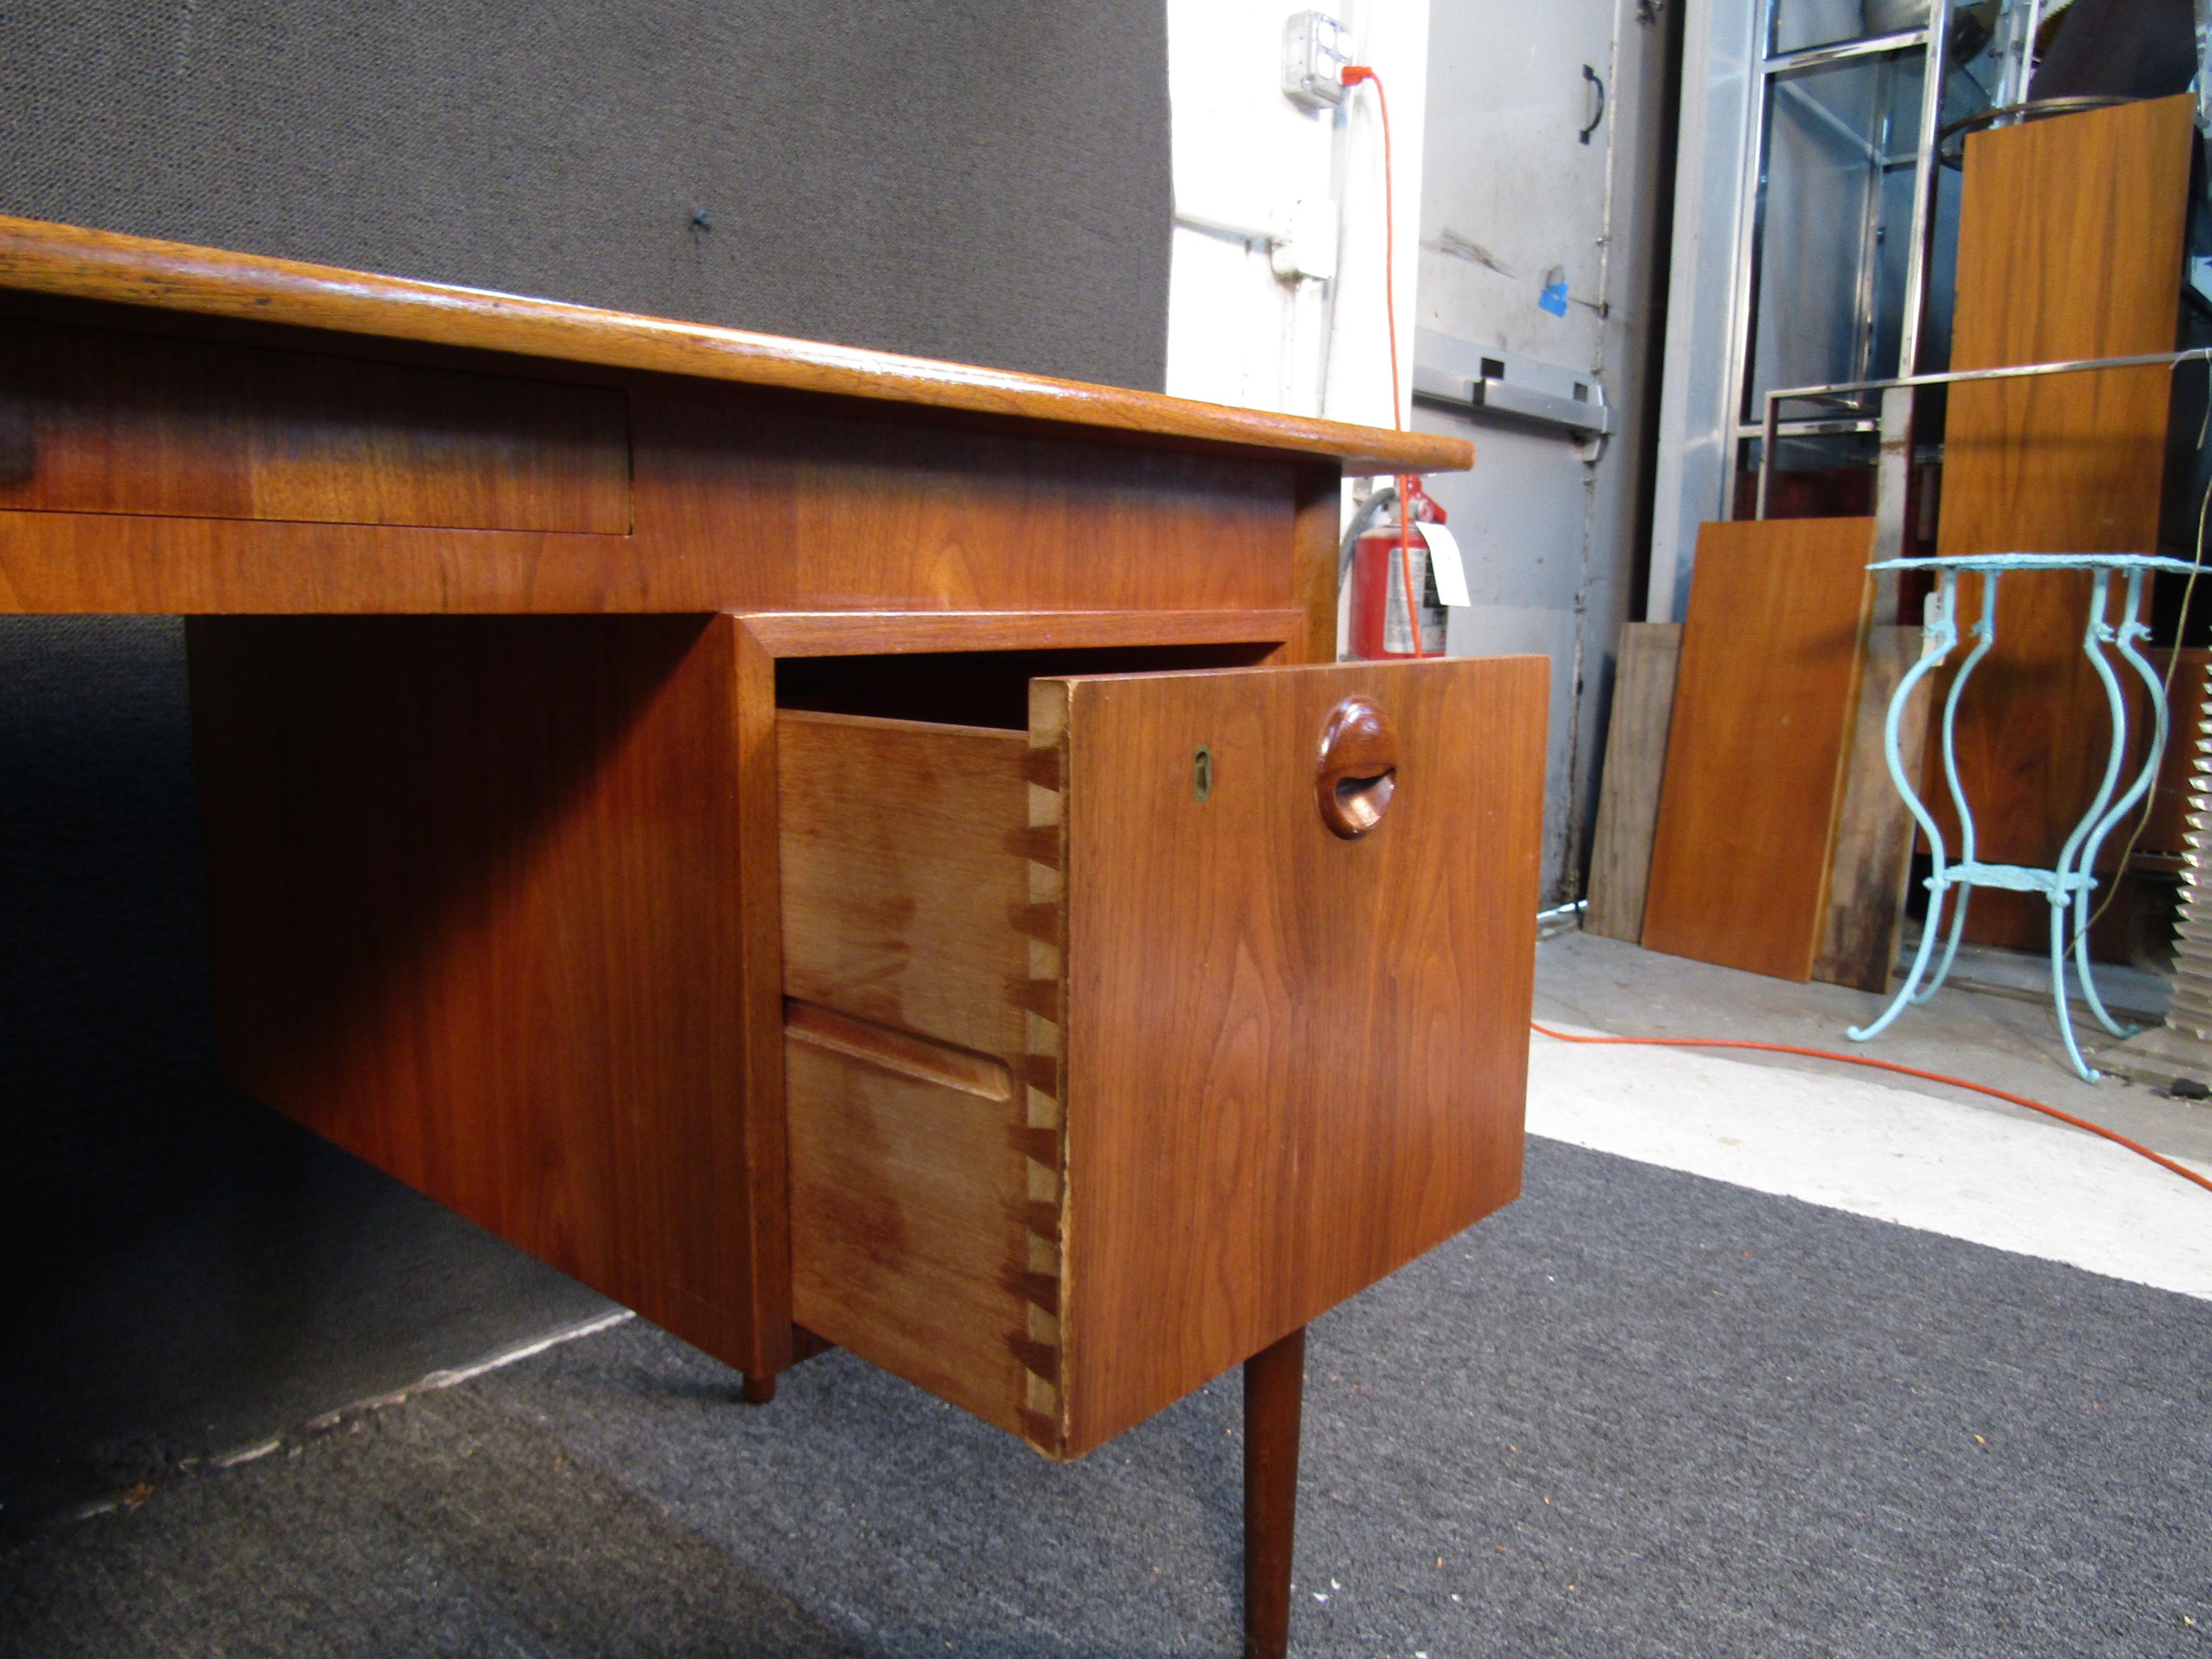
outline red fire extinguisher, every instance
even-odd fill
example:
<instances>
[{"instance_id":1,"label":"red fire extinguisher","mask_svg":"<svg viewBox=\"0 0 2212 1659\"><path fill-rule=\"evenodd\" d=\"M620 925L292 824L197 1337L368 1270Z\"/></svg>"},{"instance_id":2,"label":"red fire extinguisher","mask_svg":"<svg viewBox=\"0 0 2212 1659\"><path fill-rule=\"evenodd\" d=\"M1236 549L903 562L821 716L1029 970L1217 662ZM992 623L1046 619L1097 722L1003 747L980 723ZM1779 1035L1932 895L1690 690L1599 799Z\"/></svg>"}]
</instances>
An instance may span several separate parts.
<instances>
[{"instance_id":1,"label":"red fire extinguisher","mask_svg":"<svg viewBox=\"0 0 2212 1659\"><path fill-rule=\"evenodd\" d=\"M1352 656L1369 660L1443 655L1446 639L1446 613L1432 575L1428 545L1419 526L1423 522L1446 523L1444 510L1410 479L1404 481L1404 495L1411 500L1413 528L1402 544L1397 510L1386 510L1377 522L1358 538L1351 560L1349 646ZM1419 645L1409 623L1406 598L1408 575L1418 602Z\"/></svg>"}]
</instances>

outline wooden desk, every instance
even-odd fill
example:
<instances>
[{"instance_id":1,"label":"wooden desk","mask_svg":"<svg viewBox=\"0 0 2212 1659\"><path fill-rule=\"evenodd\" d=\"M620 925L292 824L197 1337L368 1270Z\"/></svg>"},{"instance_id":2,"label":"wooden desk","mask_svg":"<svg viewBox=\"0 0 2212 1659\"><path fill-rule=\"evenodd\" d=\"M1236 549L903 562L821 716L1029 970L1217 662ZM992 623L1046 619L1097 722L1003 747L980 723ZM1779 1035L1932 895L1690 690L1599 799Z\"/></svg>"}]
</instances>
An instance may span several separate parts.
<instances>
[{"instance_id":1,"label":"wooden desk","mask_svg":"<svg viewBox=\"0 0 2212 1659\"><path fill-rule=\"evenodd\" d=\"M0 219L0 611L185 613L224 1058L238 1086L744 1371L749 1400L822 1342L843 1345L1063 1459L1080 1455L1233 1364L1248 1362L1248 1628L1253 1651L1282 1650L1304 1323L1514 1196L1519 1187L1547 669L1542 659L1333 665L1340 477L1469 465L1467 445Z\"/></svg>"}]
</instances>

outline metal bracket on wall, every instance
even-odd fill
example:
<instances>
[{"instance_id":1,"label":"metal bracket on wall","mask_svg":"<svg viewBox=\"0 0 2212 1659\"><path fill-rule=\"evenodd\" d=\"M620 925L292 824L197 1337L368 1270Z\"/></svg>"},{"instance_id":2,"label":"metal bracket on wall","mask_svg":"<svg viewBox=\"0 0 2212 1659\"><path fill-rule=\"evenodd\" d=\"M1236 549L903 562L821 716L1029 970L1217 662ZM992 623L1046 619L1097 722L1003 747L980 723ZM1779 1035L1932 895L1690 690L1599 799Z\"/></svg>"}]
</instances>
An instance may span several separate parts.
<instances>
[{"instance_id":1,"label":"metal bracket on wall","mask_svg":"<svg viewBox=\"0 0 2212 1659\"><path fill-rule=\"evenodd\" d=\"M1556 430L1562 435L1583 440L1609 435L1614 426L1601 381L1594 375L1493 349L1486 349L1424 328L1418 331L1412 393L1417 401L1459 412L1481 411Z\"/></svg>"}]
</instances>

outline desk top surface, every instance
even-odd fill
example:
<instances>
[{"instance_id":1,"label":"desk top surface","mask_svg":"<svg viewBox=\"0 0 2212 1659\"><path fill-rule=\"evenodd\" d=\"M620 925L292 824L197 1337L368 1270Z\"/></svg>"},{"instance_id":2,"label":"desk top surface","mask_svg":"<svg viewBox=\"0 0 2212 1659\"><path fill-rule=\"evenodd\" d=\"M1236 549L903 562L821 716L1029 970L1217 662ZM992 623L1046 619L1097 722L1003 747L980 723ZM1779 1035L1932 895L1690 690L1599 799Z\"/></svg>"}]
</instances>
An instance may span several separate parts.
<instances>
[{"instance_id":1,"label":"desk top surface","mask_svg":"<svg viewBox=\"0 0 2212 1659\"><path fill-rule=\"evenodd\" d=\"M661 319L0 216L0 288L187 313L945 410L1104 428L1177 441L1241 445L1334 461L1348 474L1462 470L1473 465L1473 447L1463 441L1204 404L1155 394Z\"/></svg>"}]
</instances>

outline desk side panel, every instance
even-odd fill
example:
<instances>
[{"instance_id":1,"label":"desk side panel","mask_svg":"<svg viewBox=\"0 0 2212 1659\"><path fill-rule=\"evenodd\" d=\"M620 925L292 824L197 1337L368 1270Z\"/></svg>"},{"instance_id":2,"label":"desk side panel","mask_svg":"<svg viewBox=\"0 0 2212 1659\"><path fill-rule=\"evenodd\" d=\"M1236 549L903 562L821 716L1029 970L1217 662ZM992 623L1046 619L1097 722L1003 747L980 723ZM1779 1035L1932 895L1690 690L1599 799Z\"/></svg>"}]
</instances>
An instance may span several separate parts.
<instances>
[{"instance_id":1,"label":"desk side panel","mask_svg":"<svg viewBox=\"0 0 2212 1659\"><path fill-rule=\"evenodd\" d=\"M789 1316L781 1158L747 1131L747 1068L781 1091L781 1054L748 1054L744 896L736 628L724 617L198 619L188 632L224 1064L239 1087L499 1235L745 1370L772 1373L788 1359Z\"/></svg>"}]
</instances>

